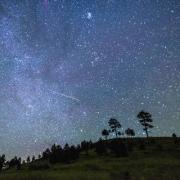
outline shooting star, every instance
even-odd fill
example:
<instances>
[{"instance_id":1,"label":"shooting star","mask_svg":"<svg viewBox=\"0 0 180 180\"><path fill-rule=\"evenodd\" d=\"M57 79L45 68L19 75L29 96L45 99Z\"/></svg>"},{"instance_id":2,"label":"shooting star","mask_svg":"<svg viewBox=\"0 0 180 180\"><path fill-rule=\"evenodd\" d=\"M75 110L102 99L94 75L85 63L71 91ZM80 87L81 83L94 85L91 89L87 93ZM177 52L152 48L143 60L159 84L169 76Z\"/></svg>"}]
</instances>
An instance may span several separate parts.
<instances>
[{"instance_id":1,"label":"shooting star","mask_svg":"<svg viewBox=\"0 0 180 180\"><path fill-rule=\"evenodd\" d=\"M78 102L79 102L81 101L77 98L63 93L55 92L57 91L51 91L50 89L51 92L58 95L72 100Z\"/></svg>"},{"instance_id":2,"label":"shooting star","mask_svg":"<svg viewBox=\"0 0 180 180\"><path fill-rule=\"evenodd\" d=\"M59 95L73 100L77 102L80 102L80 100L75 97L67 95L62 93L58 93Z\"/></svg>"}]
</instances>

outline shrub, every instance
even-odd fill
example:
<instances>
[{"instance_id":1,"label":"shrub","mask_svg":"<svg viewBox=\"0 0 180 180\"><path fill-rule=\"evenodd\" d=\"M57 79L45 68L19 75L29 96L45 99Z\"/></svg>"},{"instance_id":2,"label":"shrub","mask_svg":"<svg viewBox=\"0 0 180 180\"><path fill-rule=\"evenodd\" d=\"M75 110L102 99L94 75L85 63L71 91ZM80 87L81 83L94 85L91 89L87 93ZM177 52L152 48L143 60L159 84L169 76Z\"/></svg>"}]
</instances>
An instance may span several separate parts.
<instances>
[{"instance_id":1,"label":"shrub","mask_svg":"<svg viewBox=\"0 0 180 180\"><path fill-rule=\"evenodd\" d=\"M123 142L117 141L119 142L116 141L112 141L114 142L111 142L109 147L111 151L115 156L119 157L123 157L128 156L128 151L126 146Z\"/></svg>"},{"instance_id":2,"label":"shrub","mask_svg":"<svg viewBox=\"0 0 180 180\"><path fill-rule=\"evenodd\" d=\"M95 148L95 150L97 154L101 156L102 155L106 154L107 152L106 146L104 142L105 141L100 140L96 143Z\"/></svg>"}]
</instances>

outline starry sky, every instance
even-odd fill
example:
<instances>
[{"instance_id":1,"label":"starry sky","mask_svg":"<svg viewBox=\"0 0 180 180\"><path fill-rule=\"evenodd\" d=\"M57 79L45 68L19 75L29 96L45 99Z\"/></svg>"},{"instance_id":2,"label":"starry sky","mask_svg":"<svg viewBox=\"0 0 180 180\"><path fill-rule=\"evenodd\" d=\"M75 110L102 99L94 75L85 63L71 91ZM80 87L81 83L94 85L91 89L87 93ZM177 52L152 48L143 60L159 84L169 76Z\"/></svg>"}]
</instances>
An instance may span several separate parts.
<instances>
[{"instance_id":1,"label":"starry sky","mask_svg":"<svg viewBox=\"0 0 180 180\"><path fill-rule=\"evenodd\" d=\"M155 127L151 132L151 136L170 136L174 132L180 135L180 9L180 0L60 0L0 0L0 125L0 154L5 153L8 158L15 155L22 156L37 154L54 143L62 144L66 142L76 144L85 139L97 140L101 135L101 130L108 127L109 118L114 117L118 119L124 129L130 127L135 129L137 136L144 136L136 116L141 109L152 113Z\"/></svg>"}]
</instances>

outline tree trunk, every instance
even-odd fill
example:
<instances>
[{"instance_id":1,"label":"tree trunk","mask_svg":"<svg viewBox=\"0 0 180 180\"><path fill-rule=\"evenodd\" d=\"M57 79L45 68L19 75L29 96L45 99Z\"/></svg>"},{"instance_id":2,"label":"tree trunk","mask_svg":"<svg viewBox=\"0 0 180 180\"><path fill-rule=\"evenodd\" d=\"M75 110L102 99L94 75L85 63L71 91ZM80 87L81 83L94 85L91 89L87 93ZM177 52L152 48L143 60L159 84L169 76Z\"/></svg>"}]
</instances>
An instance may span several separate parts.
<instances>
[{"instance_id":1,"label":"tree trunk","mask_svg":"<svg viewBox=\"0 0 180 180\"><path fill-rule=\"evenodd\" d=\"M117 137L117 129L115 129L116 139Z\"/></svg>"},{"instance_id":2,"label":"tree trunk","mask_svg":"<svg viewBox=\"0 0 180 180\"><path fill-rule=\"evenodd\" d=\"M149 138L147 127L145 130L147 138Z\"/></svg>"}]
</instances>

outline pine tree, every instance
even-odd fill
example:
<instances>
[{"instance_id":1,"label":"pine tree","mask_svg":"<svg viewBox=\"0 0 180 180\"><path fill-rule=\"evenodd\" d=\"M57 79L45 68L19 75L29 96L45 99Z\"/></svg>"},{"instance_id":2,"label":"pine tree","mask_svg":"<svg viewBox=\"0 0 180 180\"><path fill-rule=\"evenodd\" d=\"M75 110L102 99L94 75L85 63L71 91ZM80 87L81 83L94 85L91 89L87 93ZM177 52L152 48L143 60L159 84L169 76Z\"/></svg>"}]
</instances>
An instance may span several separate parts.
<instances>
[{"instance_id":1,"label":"pine tree","mask_svg":"<svg viewBox=\"0 0 180 180\"><path fill-rule=\"evenodd\" d=\"M137 118L139 118L139 122L140 122L142 126L144 126L143 130L145 131L147 138L149 137L148 130L149 129L153 128L154 127L151 123L153 122L152 117L153 116L149 113L144 111L142 111L138 113Z\"/></svg>"},{"instance_id":2,"label":"pine tree","mask_svg":"<svg viewBox=\"0 0 180 180\"><path fill-rule=\"evenodd\" d=\"M117 130L122 127L121 126L121 125L117 119L111 118L108 123L109 123L110 129L111 127L111 132L115 132L116 137L117 139L118 134L119 134L121 133Z\"/></svg>"}]
</instances>

